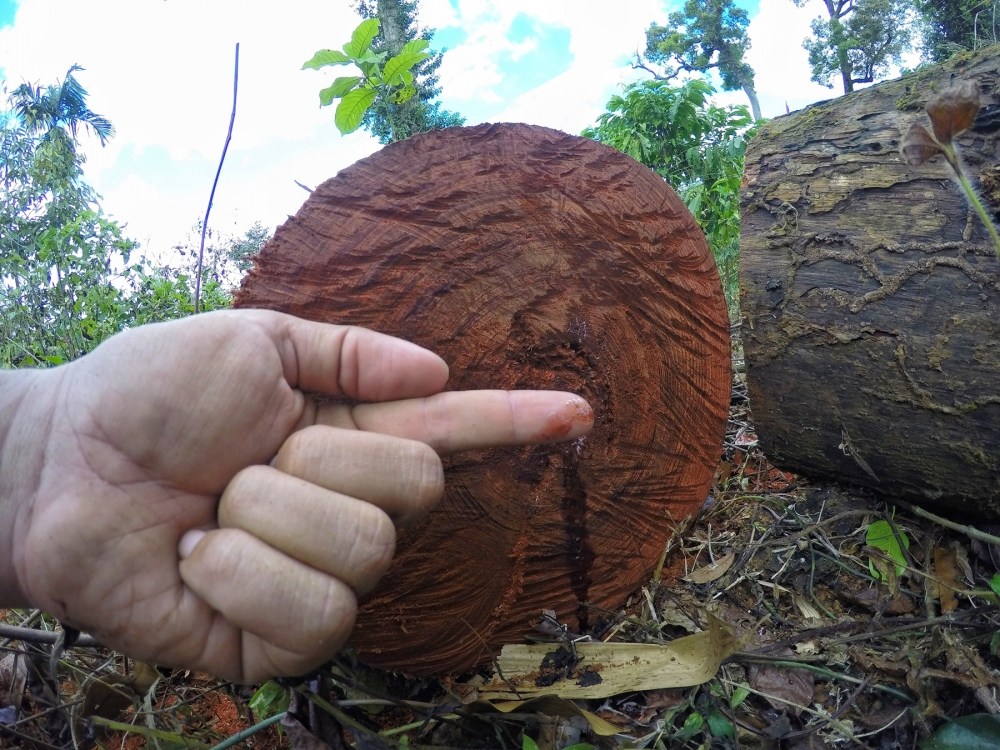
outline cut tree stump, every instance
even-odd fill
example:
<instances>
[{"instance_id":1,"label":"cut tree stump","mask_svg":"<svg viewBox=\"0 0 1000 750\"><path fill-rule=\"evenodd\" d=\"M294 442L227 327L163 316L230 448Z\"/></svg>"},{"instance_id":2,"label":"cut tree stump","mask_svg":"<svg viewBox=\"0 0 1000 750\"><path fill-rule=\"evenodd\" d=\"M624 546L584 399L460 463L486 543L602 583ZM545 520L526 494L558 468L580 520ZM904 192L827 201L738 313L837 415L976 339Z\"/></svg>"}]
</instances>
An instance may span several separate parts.
<instances>
[{"instance_id":1,"label":"cut tree stump","mask_svg":"<svg viewBox=\"0 0 1000 750\"><path fill-rule=\"evenodd\" d=\"M235 299L237 306L270 308L316 320L364 326L414 341L439 353L452 366L449 388L558 389L580 393L595 407L593 433L575 443L470 452L446 460L446 498L425 521L401 531L394 566L361 609L353 641L364 662L416 674L459 672L489 661L504 643L523 641L549 608L574 631L585 631L647 581L676 530L703 505L719 460L730 394L730 350L726 307L713 259L695 222L672 190L651 171L606 146L548 129L509 123L426 133L387 147L322 184L261 252Z\"/></svg>"},{"instance_id":2,"label":"cut tree stump","mask_svg":"<svg viewBox=\"0 0 1000 750\"><path fill-rule=\"evenodd\" d=\"M752 140L747 150L742 206L741 299L748 388L761 447L773 463L790 471L868 486L887 497L934 504L987 517L1000 517L1000 265L985 229L968 205L945 160L940 155L920 166L908 166L899 153L900 137L915 120L930 126L923 106L954 79L978 79L983 107L995 109L1000 96L1000 46L980 55L964 57L770 121ZM969 175L996 213L1000 208L1000 120L985 110L977 127L958 136Z\"/></svg>"}]
</instances>

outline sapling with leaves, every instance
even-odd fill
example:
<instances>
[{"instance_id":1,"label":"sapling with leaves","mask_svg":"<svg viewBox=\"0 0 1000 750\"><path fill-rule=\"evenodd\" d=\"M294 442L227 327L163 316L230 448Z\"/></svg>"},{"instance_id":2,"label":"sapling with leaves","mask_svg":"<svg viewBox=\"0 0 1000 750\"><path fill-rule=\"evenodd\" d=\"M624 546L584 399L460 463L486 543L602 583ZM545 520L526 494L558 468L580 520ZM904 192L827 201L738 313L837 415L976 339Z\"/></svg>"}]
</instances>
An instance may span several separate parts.
<instances>
[{"instance_id":1,"label":"sapling with leaves","mask_svg":"<svg viewBox=\"0 0 1000 750\"><path fill-rule=\"evenodd\" d=\"M371 47L379 32L380 24L379 19L366 19L353 31L351 40L340 50L318 50L312 58L303 64L303 69L318 69L328 66L355 65L362 75L337 77L332 84L319 92L321 106L328 106L336 99L340 99L334 118L337 127L344 136L360 128L365 114L379 97L385 97L397 105L405 102L416 94L412 70L415 65L430 57L427 40L418 38L407 42L398 54L386 60L386 53L376 53Z\"/></svg>"},{"instance_id":2,"label":"sapling with leaves","mask_svg":"<svg viewBox=\"0 0 1000 750\"><path fill-rule=\"evenodd\" d=\"M912 123L901 143L901 151L907 163L912 166L919 166L938 154L942 154L952 169L971 206L975 210L992 239L998 258L1000 258L1000 239L995 224L965 173L964 165L954 138L974 125L980 106L980 93L978 83L973 80L964 80L950 86L928 102L925 108L931 123L930 131L920 122Z\"/></svg>"}]
</instances>

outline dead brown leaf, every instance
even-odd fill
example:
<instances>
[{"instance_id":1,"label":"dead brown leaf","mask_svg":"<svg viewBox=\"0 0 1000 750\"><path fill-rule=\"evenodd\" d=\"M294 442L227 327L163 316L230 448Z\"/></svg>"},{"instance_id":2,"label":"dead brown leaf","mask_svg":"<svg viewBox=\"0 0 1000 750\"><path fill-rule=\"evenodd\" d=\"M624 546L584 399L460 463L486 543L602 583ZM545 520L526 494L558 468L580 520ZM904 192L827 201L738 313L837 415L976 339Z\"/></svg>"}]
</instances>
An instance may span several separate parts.
<instances>
[{"instance_id":1,"label":"dead brown leaf","mask_svg":"<svg viewBox=\"0 0 1000 750\"><path fill-rule=\"evenodd\" d=\"M841 592L841 597L847 601L874 612L880 610L883 614L894 615L911 614L916 608L916 604L910 596L900 593L892 595L886 586L878 585L879 586L866 587L856 591L848 590Z\"/></svg>"},{"instance_id":2,"label":"dead brown leaf","mask_svg":"<svg viewBox=\"0 0 1000 750\"><path fill-rule=\"evenodd\" d=\"M479 689L480 698L491 701L530 698L552 694L565 698L602 698L621 693L697 685L713 678L722 662L743 645L722 622L709 615L707 630L662 644L584 642L575 644L572 662L558 656L566 648L558 644L511 644L504 646L498 660L498 674ZM558 661L560 668L553 670Z\"/></svg>"},{"instance_id":3,"label":"dead brown leaf","mask_svg":"<svg viewBox=\"0 0 1000 750\"><path fill-rule=\"evenodd\" d=\"M930 585L931 593L939 599L941 613L947 613L954 612L958 606L958 601L955 594L963 588L959 580L960 572L954 548L944 548L935 546L932 554L933 566L933 578Z\"/></svg>"},{"instance_id":4,"label":"dead brown leaf","mask_svg":"<svg viewBox=\"0 0 1000 750\"><path fill-rule=\"evenodd\" d=\"M731 552L719 558L712 563L697 568L690 572L684 579L695 584L705 584L717 580L727 573L733 565L735 558L735 553Z\"/></svg>"},{"instance_id":5,"label":"dead brown leaf","mask_svg":"<svg viewBox=\"0 0 1000 750\"><path fill-rule=\"evenodd\" d=\"M815 678L812 672L802 669L793 669L765 664L751 664L748 669L748 680L751 687L760 692L775 709L791 712L797 716L812 703L815 687Z\"/></svg>"},{"instance_id":6,"label":"dead brown leaf","mask_svg":"<svg viewBox=\"0 0 1000 750\"><path fill-rule=\"evenodd\" d=\"M23 651L23 647L12 646L0 660L0 706L14 705L19 706L23 698L27 676L27 658Z\"/></svg>"}]
</instances>

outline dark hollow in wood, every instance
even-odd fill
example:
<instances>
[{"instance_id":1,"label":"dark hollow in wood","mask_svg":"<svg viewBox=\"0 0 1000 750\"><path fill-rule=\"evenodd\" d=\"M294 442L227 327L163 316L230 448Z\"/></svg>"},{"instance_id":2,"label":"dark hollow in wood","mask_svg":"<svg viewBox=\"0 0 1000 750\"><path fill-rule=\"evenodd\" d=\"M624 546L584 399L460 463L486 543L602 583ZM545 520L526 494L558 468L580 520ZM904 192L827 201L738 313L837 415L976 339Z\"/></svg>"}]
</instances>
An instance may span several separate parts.
<instances>
[{"instance_id":1,"label":"dark hollow in wood","mask_svg":"<svg viewBox=\"0 0 1000 750\"><path fill-rule=\"evenodd\" d=\"M652 172L608 147L546 128L507 124L437 131L392 145L323 183L265 247L237 295L236 305L271 308L317 320L360 325L406 338L440 353L451 366L450 388L563 389L585 395L597 412L593 434L572 444L479 451L446 461L447 497L425 522L402 531L393 568L361 610L353 642L365 662L412 673L458 672L488 661L503 643L522 641L547 608L576 630L587 628L646 581L675 528L701 508L719 459L731 384L728 321L719 278L702 234L674 192Z\"/></svg>"},{"instance_id":2,"label":"dark hollow in wood","mask_svg":"<svg viewBox=\"0 0 1000 750\"><path fill-rule=\"evenodd\" d=\"M924 105L956 77L979 80L984 109L1000 102L1000 47L979 56L968 56L770 121L748 145L742 201L741 288L749 394L762 448L776 465L801 473L867 485L882 494L992 517L1000 517L1000 262L979 219L972 213L945 160L939 156L920 166L908 166L899 154L900 137L915 120L929 125ZM996 134L977 128L958 137L971 181L978 186L995 214L1000 212L1000 150Z\"/></svg>"}]
</instances>

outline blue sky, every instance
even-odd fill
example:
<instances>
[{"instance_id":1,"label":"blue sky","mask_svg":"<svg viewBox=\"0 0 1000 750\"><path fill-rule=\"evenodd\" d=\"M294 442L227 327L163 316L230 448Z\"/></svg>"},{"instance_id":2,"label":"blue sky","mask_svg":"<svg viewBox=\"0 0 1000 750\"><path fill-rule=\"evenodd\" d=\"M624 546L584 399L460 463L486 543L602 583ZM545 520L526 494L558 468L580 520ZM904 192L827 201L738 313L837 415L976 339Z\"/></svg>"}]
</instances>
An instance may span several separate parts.
<instances>
[{"instance_id":1,"label":"blue sky","mask_svg":"<svg viewBox=\"0 0 1000 750\"><path fill-rule=\"evenodd\" d=\"M363 131L344 137L333 127L333 109L318 107L318 93L337 73L331 70L301 71L301 64L320 48L341 47L359 21L348 0L286 0L280 4L251 0L0 0L0 76L13 86L25 81L53 83L75 62L87 69L77 76L90 93L90 107L112 120L118 134L105 149L88 140L85 177L103 197L102 205L151 253L164 253L184 239L204 211L230 116L234 44L240 42L240 90L236 125L213 210L212 227L226 233L240 233L257 219L273 228L298 209L306 195L295 181L313 186L380 147ZM609 97L643 74L629 68L629 59L644 43L644 29L652 22L663 22L682 0L575 0L567 14L567 3L548 0L421 0L420 23L438 30L434 46L447 49L440 73L443 107L464 114L469 125L489 121L524 121L576 133L596 121ZM765 116L776 116L837 93L811 83L802 43L811 18L823 10L819 0L800 10L789 0L749 0L740 3L751 12L752 63ZM721 103L745 103L745 96L738 92L718 96Z\"/></svg>"}]
</instances>

